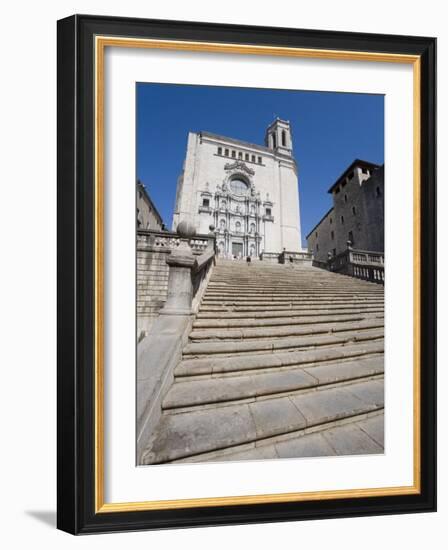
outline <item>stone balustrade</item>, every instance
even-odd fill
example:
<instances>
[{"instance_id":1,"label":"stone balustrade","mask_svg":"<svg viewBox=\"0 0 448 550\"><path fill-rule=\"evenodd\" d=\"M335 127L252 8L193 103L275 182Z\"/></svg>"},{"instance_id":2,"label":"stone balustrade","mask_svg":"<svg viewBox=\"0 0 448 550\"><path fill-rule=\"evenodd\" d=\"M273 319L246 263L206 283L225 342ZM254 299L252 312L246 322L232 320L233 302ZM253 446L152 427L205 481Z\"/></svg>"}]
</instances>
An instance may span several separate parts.
<instances>
[{"instance_id":1,"label":"stone balustrade","mask_svg":"<svg viewBox=\"0 0 448 550\"><path fill-rule=\"evenodd\" d=\"M280 254L278 260L280 264L288 264L292 265L296 264L303 265L307 265L305 264L311 265L312 257L311 253L305 251L301 252L289 251L283 250Z\"/></svg>"},{"instance_id":2,"label":"stone balustrade","mask_svg":"<svg viewBox=\"0 0 448 550\"><path fill-rule=\"evenodd\" d=\"M380 284L384 284L385 279L384 268L384 253L360 250L353 249L348 242L348 248L343 252L335 256L330 255L327 262L321 262L313 261L313 266L322 268L327 270Z\"/></svg>"},{"instance_id":3,"label":"stone balustrade","mask_svg":"<svg viewBox=\"0 0 448 550\"><path fill-rule=\"evenodd\" d=\"M181 240L177 233L165 231L139 230L137 232L137 327L139 340L147 333L159 312L166 302L168 289L169 267L167 260L168 256L179 247ZM214 235L196 235L188 241L193 254L198 257L211 247L213 248L215 242Z\"/></svg>"},{"instance_id":4,"label":"stone balustrade","mask_svg":"<svg viewBox=\"0 0 448 550\"><path fill-rule=\"evenodd\" d=\"M176 232L147 230L139 229L137 232L137 249L146 249L150 248L155 250L166 249L170 251L178 247L180 243L180 237ZM211 239L215 237L208 235L196 235L189 241L194 254L200 254L205 251L208 246Z\"/></svg>"}]
</instances>

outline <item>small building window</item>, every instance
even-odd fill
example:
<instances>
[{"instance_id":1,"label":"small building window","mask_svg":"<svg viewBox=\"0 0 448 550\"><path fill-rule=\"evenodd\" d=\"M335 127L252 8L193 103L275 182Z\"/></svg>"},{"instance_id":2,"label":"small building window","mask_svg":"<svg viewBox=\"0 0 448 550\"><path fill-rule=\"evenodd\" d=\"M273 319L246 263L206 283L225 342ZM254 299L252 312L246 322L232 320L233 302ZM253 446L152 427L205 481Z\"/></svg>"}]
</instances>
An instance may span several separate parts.
<instances>
[{"instance_id":1,"label":"small building window","mask_svg":"<svg viewBox=\"0 0 448 550\"><path fill-rule=\"evenodd\" d=\"M204 198L203 201L202 207L203 205L203 207L207 207L207 209L210 205L210 200L208 198Z\"/></svg>"},{"instance_id":2,"label":"small building window","mask_svg":"<svg viewBox=\"0 0 448 550\"><path fill-rule=\"evenodd\" d=\"M260 155L258 158L258 164L262 164L262 158Z\"/></svg>"},{"instance_id":3,"label":"small building window","mask_svg":"<svg viewBox=\"0 0 448 550\"><path fill-rule=\"evenodd\" d=\"M334 257L336 256L336 248L333 248L332 251L333 258Z\"/></svg>"},{"instance_id":4,"label":"small building window","mask_svg":"<svg viewBox=\"0 0 448 550\"><path fill-rule=\"evenodd\" d=\"M347 203L348 199L346 193L344 196L344 202Z\"/></svg>"},{"instance_id":5,"label":"small building window","mask_svg":"<svg viewBox=\"0 0 448 550\"><path fill-rule=\"evenodd\" d=\"M272 214L271 208L266 208L265 211L265 215L270 217Z\"/></svg>"},{"instance_id":6,"label":"small building window","mask_svg":"<svg viewBox=\"0 0 448 550\"><path fill-rule=\"evenodd\" d=\"M238 152L238 158L241 159L243 158L243 156L242 152Z\"/></svg>"},{"instance_id":7,"label":"small building window","mask_svg":"<svg viewBox=\"0 0 448 550\"><path fill-rule=\"evenodd\" d=\"M317 242L316 244L316 252L320 251L319 250L319 246Z\"/></svg>"},{"instance_id":8,"label":"small building window","mask_svg":"<svg viewBox=\"0 0 448 550\"><path fill-rule=\"evenodd\" d=\"M319 237L318 236L318 232L316 230L315 234L315 238Z\"/></svg>"},{"instance_id":9,"label":"small building window","mask_svg":"<svg viewBox=\"0 0 448 550\"><path fill-rule=\"evenodd\" d=\"M285 130L282 130L282 146L286 147L286 134Z\"/></svg>"},{"instance_id":10,"label":"small building window","mask_svg":"<svg viewBox=\"0 0 448 550\"><path fill-rule=\"evenodd\" d=\"M331 231L331 239L334 240L334 231Z\"/></svg>"},{"instance_id":11,"label":"small building window","mask_svg":"<svg viewBox=\"0 0 448 550\"><path fill-rule=\"evenodd\" d=\"M380 197L382 193L381 194L381 190L380 187L377 186L375 191L376 197Z\"/></svg>"},{"instance_id":12,"label":"small building window","mask_svg":"<svg viewBox=\"0 0 448 550\"><path fill-rule=\"evenodd\" d=\"M218 152L218 155L222 155L222 147L218 147L218 151L217 149Z\"/></svg>"},{"instance_id":13,"label":"small building window","mask_svg":"<svg viewBox=\"0 0 448 550\"><path fill-rule=\"evenodd\" d=\"M274 149L277 147L277 143L276 136L274 133L271 134L272 138L272 145Z\"/></svg>"},{"instance_id":14,"label":"small building window","mask_svg":"<svg viewBox=\"0 0 448 550\"><path fill-rule=\"evenodd\" d=\"M256 162L256 158L255 155L252 155L251 160L254 164Z\"/></svg>"},{"instance_id":15,"label":"small building window","mask_svg":"<svg viewBox=\"0 0 448 550\"><path fill-rule=\"evenodd\" d=\"M353 232L351 231L349 231L348 235L348 239L351 243L352 246L354 243Z\"/></svg>"},{"instance_id":16,"label":"small building window","mask_svg":"<svg viewBox=\"0 0 448 550\"><path fill-rule=\"evenodd\" d=\"M331 217L330 216L329 223L332 224L333 222L333 221Z\"/></svg>"},{"instance_id":17,"label":"small building window","mask_svg":"<svg viewBox=\"0 0 448 550\"><path fill-rule=\"evenodd\" d=\"M354 175L354 174L353 170L348 176L348 179L349 181L353 179Z\"/></svg>"},{"instance_id":18,"label":"small building window","mask_svg":"<svg viewBox=\"0 0 448 550\"><path fill-rule=\"evenodd\" d=\"M229 154L229 149L226 148L224 152L225 156L227 156L228 158Z\"/></svg>"},{"instance_id":19,"label":"small building window","mask_svg":"<svg viewBox=\"0 0 448 550\"><path fill-rule=\"evenodd\" d=\"M231 154L232 158L236 158L236 151L232 150Z\"/></svg>"},{"instance_id":20,"label":"small building window","mask_svg":"<svg viewBox=\"0 0 448 550\"><path fill-rule=\"evenodd\" d=\"M343 226L344 222L344 217L342 214L341 219L341 223Z\"/></svg>"},{"instance_id":21,"label":"small building window","mask_svg":"<svg viewBox=\"0 0 448 550\"><path fill-rule=\"evenodd\" d=\"M352 211L353 215L356 215L356 207L354 206L352 206Z\"/></svg>"},{"instance_id":22,"label":"small building window","mask_svg":"<svg viewBox=\"0 0 448 550\"><path fill-rule=\"evenodd\" d=\"M362 173L365 174L369 175L369 170L366 168L362 168Z\"/></svg>"},{"instance_id":23,"label":"small building window","mask_svg":"<svg viewBox=\"0 0 448 550\"><path fill-rule=\"evenodd\" d=\"M249 155L247 152L245 155L245 160L248 161L249 161Z\"/></svg>"}]
</instances>

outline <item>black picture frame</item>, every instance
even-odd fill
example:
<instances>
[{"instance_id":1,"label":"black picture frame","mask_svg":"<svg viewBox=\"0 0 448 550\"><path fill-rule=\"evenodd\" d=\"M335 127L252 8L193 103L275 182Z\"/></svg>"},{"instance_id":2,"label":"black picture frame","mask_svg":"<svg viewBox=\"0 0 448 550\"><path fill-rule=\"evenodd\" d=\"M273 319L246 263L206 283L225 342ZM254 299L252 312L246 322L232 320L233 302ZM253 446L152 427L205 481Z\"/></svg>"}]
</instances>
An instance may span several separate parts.
<instances>
[{"instance_id":1,"label":"black picture frame","mask_svg":"<svg viewBox=\"0 0 448 550\"><path fill-rule=\"evenodd\" d=\"M58 261L58 419L57 524L59 529L75 534L152 529L257 523L436 511L436 169L436 38L261 27L79 15L74 15L58 22ZM354 52L367 52L417 56L420 60L420 214L421 218L420 297L420 427L420 491L416 494L359 497L321 500L147 510L142 509L98 512L95 503L97 485L95 461L95 212L95 143L94 42L97 35L284 47Z\"/></svg>"}]
</instances>

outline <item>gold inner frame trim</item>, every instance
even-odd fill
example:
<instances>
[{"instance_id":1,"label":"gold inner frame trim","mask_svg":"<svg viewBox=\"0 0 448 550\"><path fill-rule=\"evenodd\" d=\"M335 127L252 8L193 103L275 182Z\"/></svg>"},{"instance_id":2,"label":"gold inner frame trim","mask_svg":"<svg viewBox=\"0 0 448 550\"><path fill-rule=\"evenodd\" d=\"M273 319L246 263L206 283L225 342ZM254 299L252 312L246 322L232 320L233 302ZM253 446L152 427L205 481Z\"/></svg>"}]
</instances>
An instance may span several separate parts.
<instances>
[{"instance_id":1,"label":"gold inner frame trim","mask_svg":"<svg viewBox=\"0 0 448 550\"><path fill-rule=\"evenodd\" d=\"M420 293L421 259L420 171L421 159L420 129L421 123L421 63L419 55L410 55L285 47L186 41L127 38L111 36L96 36L94 45L95 63L95 301L95 462L95 513L104 513L252 504L308 501L420 494L421 488L421 458L420 454L421 438L420 412L421 402L420 373L420 332L421 298ZM109 503L104 502L104 56L106 47L140 48L166 50L251 55L278 56L319 59L398 63L413 64L413 243L414 261L413 268L414 334L413 356L413 485L407 486L251 495L152 501Z\"/></svg>"}]
</instances>

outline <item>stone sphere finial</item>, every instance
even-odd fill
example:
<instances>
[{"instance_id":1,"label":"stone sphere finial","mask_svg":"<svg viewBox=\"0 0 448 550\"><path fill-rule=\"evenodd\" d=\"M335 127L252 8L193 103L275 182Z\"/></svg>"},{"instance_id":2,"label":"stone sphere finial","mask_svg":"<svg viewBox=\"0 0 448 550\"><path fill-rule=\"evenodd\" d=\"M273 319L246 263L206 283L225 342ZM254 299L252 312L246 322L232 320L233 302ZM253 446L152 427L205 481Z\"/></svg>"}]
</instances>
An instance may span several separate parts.
<instances>
[{"instance_id":1,"label":"stone sphere finial","mask_svg":"<svg viewBox=\"0 0 448 550\"><path fill-rule=\"evenodd\" d=\"M180 237L185 239L189 239L195 236L196 232L196 230L194 224L190 221L184 220L179 223L177 227L177 232Z\"/></svg>"},{"instance_id":2,"label":"stone sphere finial","mask_svg":"<svg viewBox=\"0 0 448 550\"><path fill-rule=\"evenodd\" d=\"M215 225L211 224L209 226L209 230L212 232L216 231L215 230Z\"/></svg>"}]
</instances>

